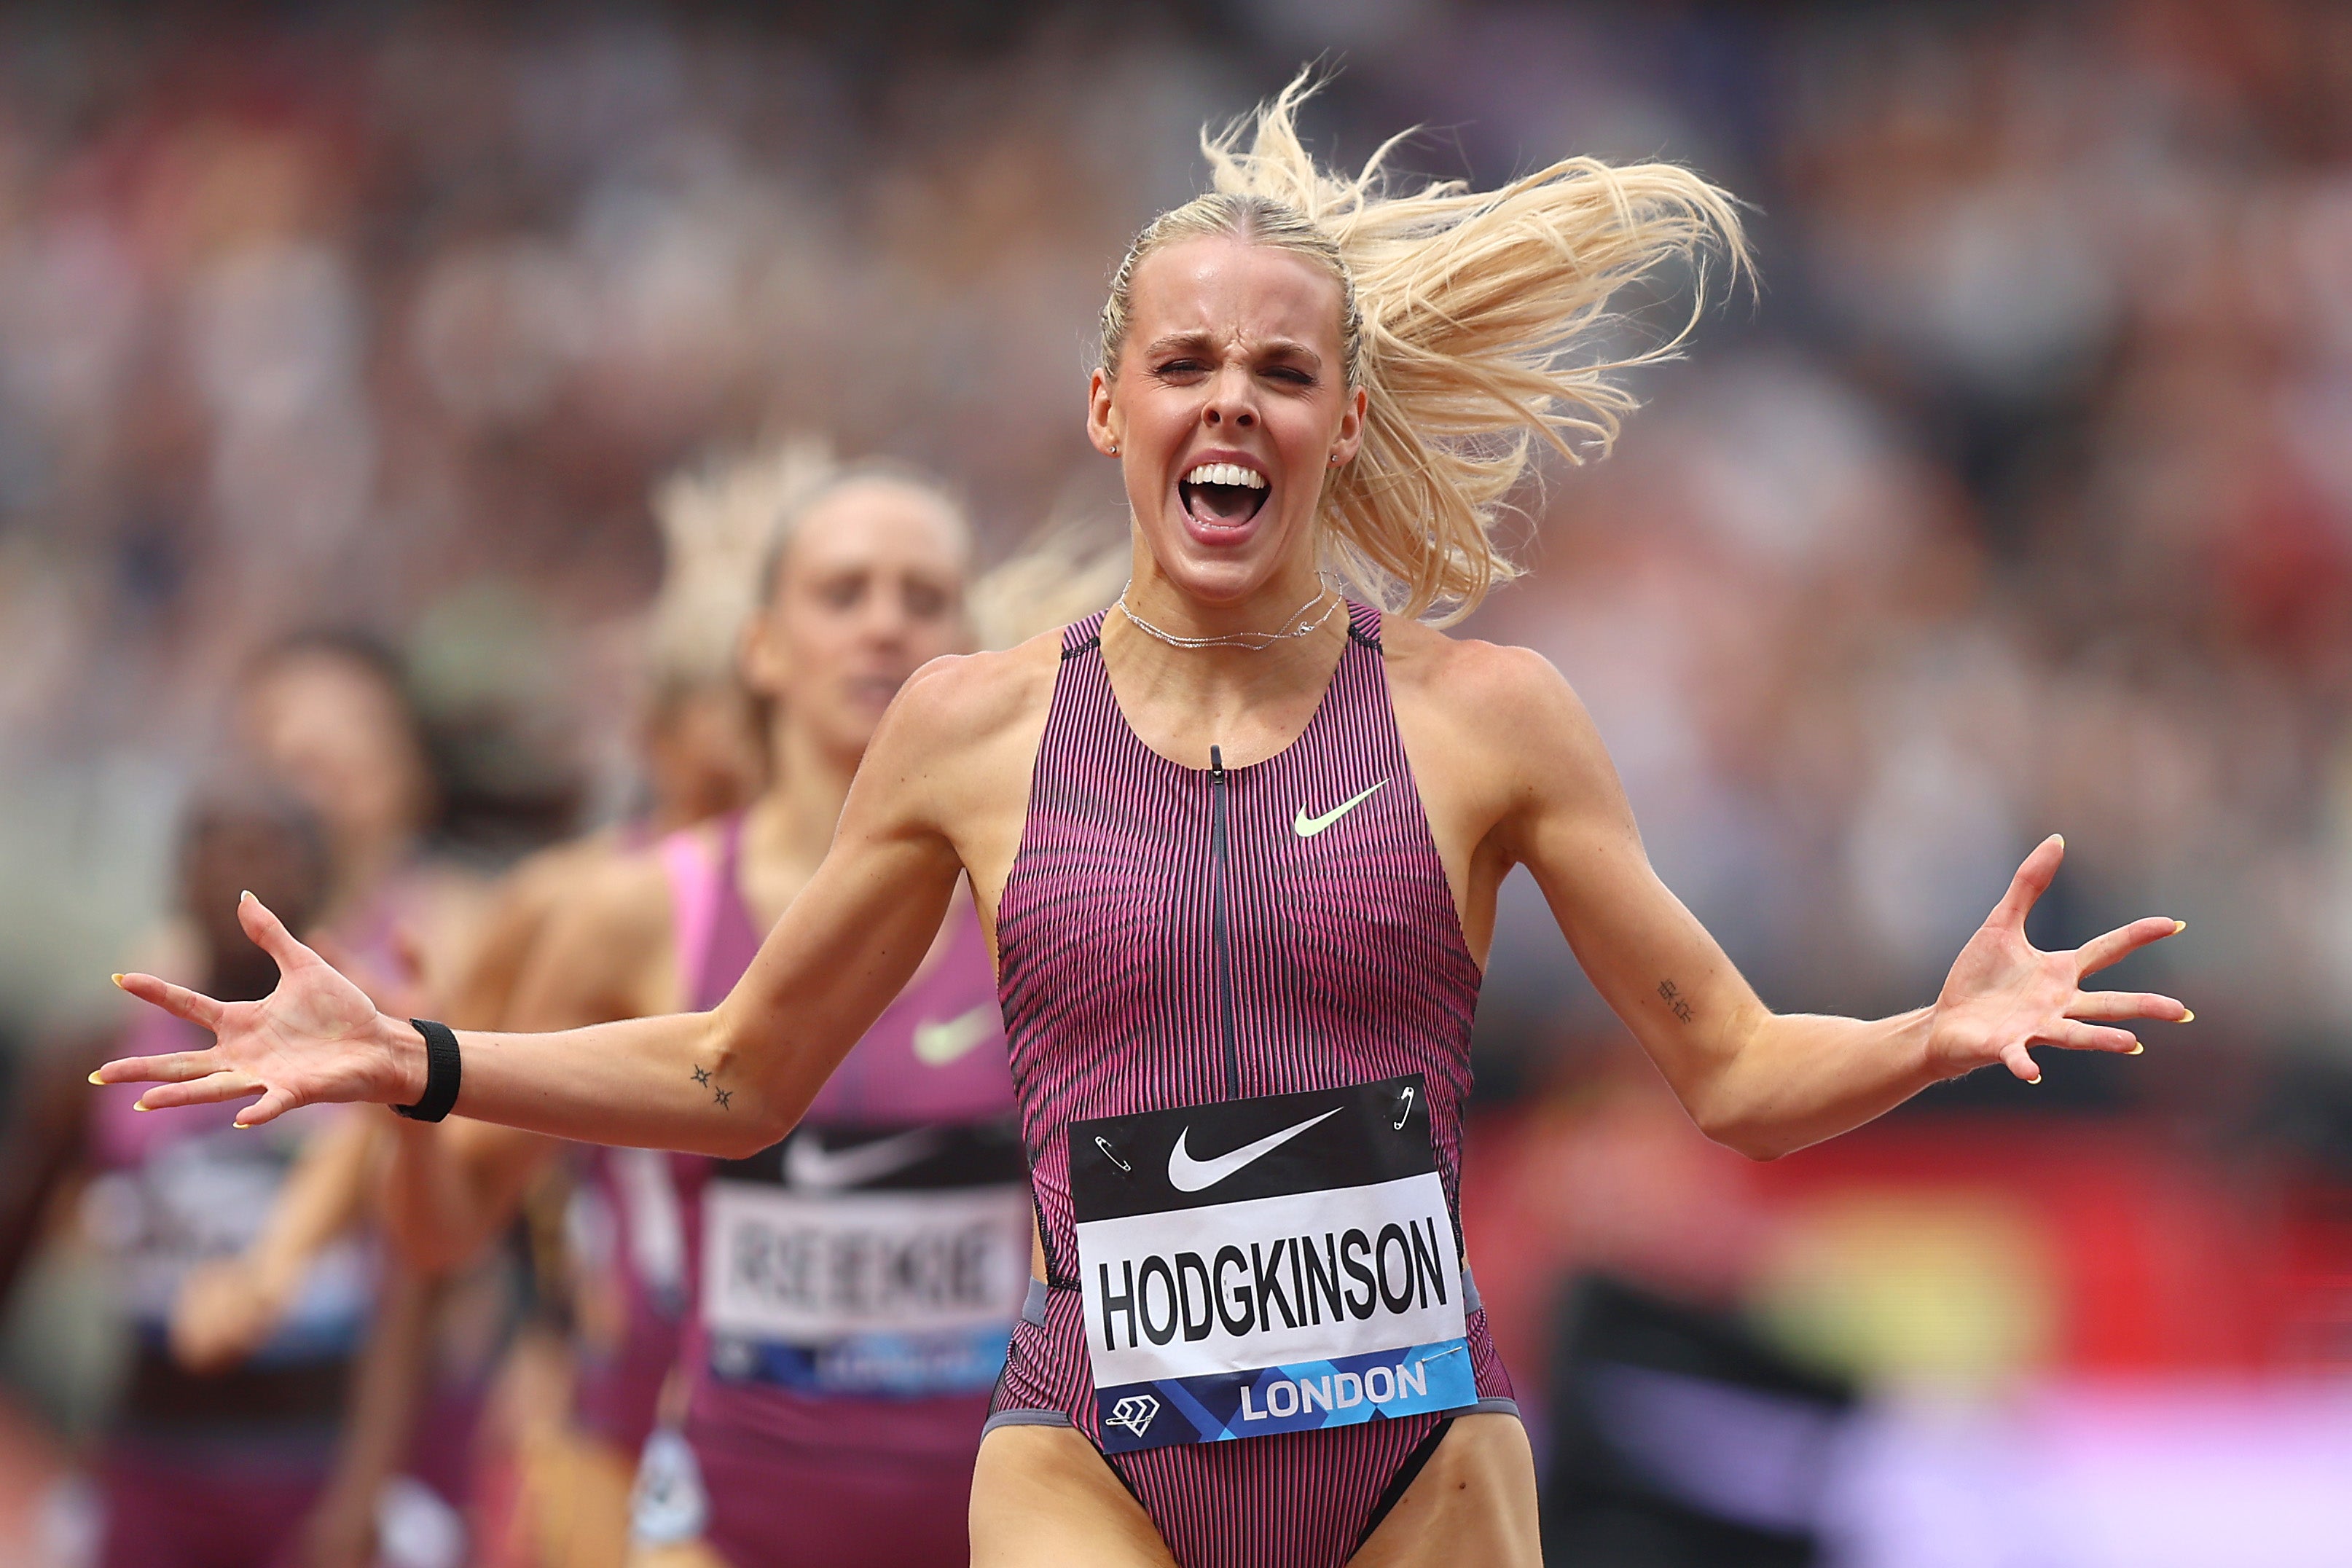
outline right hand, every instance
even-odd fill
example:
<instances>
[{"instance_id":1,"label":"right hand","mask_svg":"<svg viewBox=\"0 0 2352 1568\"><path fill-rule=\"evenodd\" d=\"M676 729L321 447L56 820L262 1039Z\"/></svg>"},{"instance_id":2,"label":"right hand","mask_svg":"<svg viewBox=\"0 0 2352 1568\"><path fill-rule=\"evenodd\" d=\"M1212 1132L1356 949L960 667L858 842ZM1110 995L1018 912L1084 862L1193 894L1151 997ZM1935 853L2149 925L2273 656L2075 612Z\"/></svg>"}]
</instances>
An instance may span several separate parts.
<instances>
[{"instance_id":1,"label":"right hand","mask_svg":"<svg viewBox=\"0 0 2352 1568\"><path fill-rule=\"evenodd\" d=\"M110 1061L92 1076L99 1083L156 1083L138 1101L147 1110L260 1095L236 1118L239 1127L257 1126L301 1105L322 1102L414 1103L423 1094L425 1067L423 1042L410 1024L383 1016L364 991L298 940L249 892L241 898L238 913L243 930L277 963L281 978L269 995L257 1002L226 1003L145 974L117 975L116 984L127 993L211 1031L216 1038L211 1048Z\"/></svg>"}]
</instances>

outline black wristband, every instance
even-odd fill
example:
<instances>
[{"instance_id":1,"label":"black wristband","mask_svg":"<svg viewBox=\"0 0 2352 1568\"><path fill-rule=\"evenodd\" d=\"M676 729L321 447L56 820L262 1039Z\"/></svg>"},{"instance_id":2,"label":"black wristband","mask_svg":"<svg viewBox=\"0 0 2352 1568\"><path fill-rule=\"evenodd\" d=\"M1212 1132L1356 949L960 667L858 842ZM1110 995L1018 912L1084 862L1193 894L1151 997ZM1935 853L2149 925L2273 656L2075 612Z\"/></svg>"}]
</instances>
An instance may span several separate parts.
<instances>
[{"instance_id":1,"label":"black wristband","mask_svg":"<svg viewBox=\"0 0 2352 1568\"><path fill-rule=\"evenodd\" d=\"M446 1025L425 1019L409 1020L424 1037L426 1052L426 1079L424 1090L416 1103L391 1107L397 1115L418 1121L438 1122L452 1111L458 1097L461 1079L461 1058L457 1037Z\"/></svg>"}]
</instances>

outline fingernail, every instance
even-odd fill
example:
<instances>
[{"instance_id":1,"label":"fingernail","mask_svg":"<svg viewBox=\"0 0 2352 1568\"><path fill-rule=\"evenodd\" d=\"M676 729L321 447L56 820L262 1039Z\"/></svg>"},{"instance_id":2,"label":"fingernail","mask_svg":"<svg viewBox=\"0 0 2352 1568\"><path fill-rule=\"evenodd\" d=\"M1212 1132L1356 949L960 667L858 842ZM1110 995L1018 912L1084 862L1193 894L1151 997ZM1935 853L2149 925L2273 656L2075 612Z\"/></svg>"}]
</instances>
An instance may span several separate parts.
<instances>
[{"instance_id":1,"label":"fingernail","mask_svg":"<svg viewBox=\"0 0 2352 1568\"><path fill-rule=\"evenodd\" d=\"M144 1112L152 1109L144 1102L143 1098L134 1102L132 1109L137 1111Z\"/></svg>"},{"instance_id":2,"label":"fingernail","mask_svg":"<svg viewBox=\"0 0 2352 1568\"><path fill-rule=\"evenodd\" d=\"M93 1070L89 1076L88 1080L91 1085L104 1086L104 1082L99 1071Z\"/></svg>"},{"instance_id":3,"label":"fingernail","mask_svg":"<svg viewBox=\"0 0 2352 1568\"><path fill-rule=\"evenodd\" d=\"M2053 835L2062 849L2065 847L2065 841L2063 833Z\"/></svg>"},{"instance_id":4,"label":"fingernail","mask_svg":"<svg viewBox=\"0 0 2352 1568\"><path fill-rule=\"evenodd\" d=\"M2176 920L2173 923L2173 929L2175 935L2185 930L2185 921Z\"/></svg>"},{"instance_id":5,"label":"fingernail","mask_svg":"<svg viewBox=\"0 0 2352 1568\"><path fill-rule=\"evenodd\" d=\"M2184 1009L2183 1016L2178 1021L2184 1024L2194 1021L2195 1017L2193 1011Z\"/></svg>"},{"instance_id":6,"label":"fingernail","mask_svg":"<svg viewBox=\"0 0 2352 1568\"><path fill-rule=\"evenodd\" d=\"M2038 1072L2035 1076L2025 1080L2030 1085L2039 1085L2042 1080L2042 1077Z\"/></svg>"},{"instance_id":7,"label":"fingernail","mask_svg":"<svg viewBox=\"0 0 2352 1568\"><path fill-rule=\"evenodd\" d=\"M240 891L240 902L254 900L254 894L248 889Z\"/></svg>"},{"instance_id":8,"label":"fingernail","mask_svg":"<svg viewBox=\"0 0 2352 1568\"><path fill-rule=\"evenodd\" d=\"M118 989L123 986L124 975L119 972L111 975L111 982Z\"/></svg>"},{"instance_id":9,"label":"fingernail","mask_svg":"<svg viewBox=\"0 0 2352 1568\"><path fill-rule=\"evenodd\" d=\"M2144 1053L2145 1049L2144 1043L2136 1041L2131 1049L2124 1054L2136 1056Z\"/></svg>"}]
</instances>

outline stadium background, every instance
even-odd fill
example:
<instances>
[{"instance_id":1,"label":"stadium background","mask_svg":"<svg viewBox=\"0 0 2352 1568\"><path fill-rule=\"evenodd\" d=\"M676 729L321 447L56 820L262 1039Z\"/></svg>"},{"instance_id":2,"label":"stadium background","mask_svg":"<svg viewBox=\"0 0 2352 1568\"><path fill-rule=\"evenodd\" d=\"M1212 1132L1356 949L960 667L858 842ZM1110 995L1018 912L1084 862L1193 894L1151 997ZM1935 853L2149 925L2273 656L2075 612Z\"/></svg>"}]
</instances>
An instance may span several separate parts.
<instances>
[{"instance_id":1,"label":"stadium background","mask_svg":"<svg viewBox=\"0 0 2352 1568\"><path fill-rule=\"evenodd\" d=\"M676 464L794 427L934 467L967 491L998 554L1050 517L1116 521L1113 475L1082 443L1078 388L1108 268L1137 223L1194 188L1197 126L1240 112L1311 57L1341 68L1309 126L1342 159L1414 122L1406 167L1490 182L1565 153L1683 160L1752 203L1762 284L1710 311L1686 363L1655 371L1617 455L1528 494L1531 578L1497 595L1472 629L1549 653L1596 711L1664 873L1775 1005L1871 1012L1918 1004L2034 839L2064 831L2070 860L2035 929L2054 942L2151 910L2187 920L2187 935L2123 975L2188 996L2200 1016L2133 1060L2051 1058L2039 1089L1980 1074L1837 1144L1760 1167L1703 1143L1585 987L1523 878L1513 886L1487 987L1466 1217L1480 1277L1531 1405L1552 1380L1563 1282L1597 1272L1748 1326L1762 1344L1856 1380L1866 1399L1785 1475L1706 1421L1731 1483L1654 1478L1681 1500L1819 1535L1845 1564L2321 1564L2352 1537L2352 12L2335 5L2133 0L2053 6L1549 6L1368 0L1102 6L877 2L860 7L14 6L0 15L0 1032L18 1057L111 1005L103 978L161 911L180 792L219 743L226 683L273 636L330 620L382 632L409 652L448 786L436 852L475 872L625 803L625 668L659 556L646 493ZM105 1400L114 1346L100 1289L64 1221L4 1331L12 1395L0 1564L47 1563L34 1521ZM1559 1408L1538 1416L1549 1455L1567 1450Z\"/></svg>"}]
</instances>

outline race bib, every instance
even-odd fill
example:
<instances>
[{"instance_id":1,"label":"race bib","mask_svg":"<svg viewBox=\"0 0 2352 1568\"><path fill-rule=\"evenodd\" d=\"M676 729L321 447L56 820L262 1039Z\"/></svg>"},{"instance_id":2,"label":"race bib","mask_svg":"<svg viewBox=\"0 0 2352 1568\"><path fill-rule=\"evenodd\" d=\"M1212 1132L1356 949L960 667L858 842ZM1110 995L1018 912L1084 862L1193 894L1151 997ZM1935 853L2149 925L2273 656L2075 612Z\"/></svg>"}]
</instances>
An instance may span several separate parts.
<instances>
[{"instance_id":1,"label":"race bib","mask_svg":"<svg viewBox=\"0 0 2352 1568\"><path fill-rule=\"evenodd\" d=\"M704 1195L703 1310L714 1373L728 1380L766 1382L819 1394L915 1396L984 1391L999 1374L1029 1277L1032 1223L1025 1163L1010 1127L924 1127L847 1135L808 1127L754 1159L720 1165Z\"/></svg>"},{"instance_id":2,"label":"race bib","mask_svg":"<svg viewBox=\"0 0 2352 1568\"><path fill-rule=\"evenodd\" d=\"M1477 1399L1466 1340L1460 1264L1449 1207L1433 1154L1423 1079L1415 1075L1370 1084L1069 1123L1069 1156L1088 1346L1106 1451L1245 1437L1464 1407Z\"/></svg>"}]
</instances>

